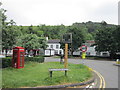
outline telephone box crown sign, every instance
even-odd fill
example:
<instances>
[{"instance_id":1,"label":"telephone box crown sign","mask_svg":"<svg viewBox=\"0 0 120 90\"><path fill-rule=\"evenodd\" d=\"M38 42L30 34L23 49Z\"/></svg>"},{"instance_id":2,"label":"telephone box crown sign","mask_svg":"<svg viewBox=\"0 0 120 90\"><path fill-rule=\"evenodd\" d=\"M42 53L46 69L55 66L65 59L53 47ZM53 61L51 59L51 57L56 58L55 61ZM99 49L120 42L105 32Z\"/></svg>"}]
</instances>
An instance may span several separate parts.
<instances>
[{"instance_id":1,"label":"telephone box crown sign","mask_svg":"<svg viewBox=\"0 0 120 90\"><path fill-rule=\"evenodd\" d=\"M22 47L15 47L12 49L25 49Z\"/></svg>"}]
</instances>

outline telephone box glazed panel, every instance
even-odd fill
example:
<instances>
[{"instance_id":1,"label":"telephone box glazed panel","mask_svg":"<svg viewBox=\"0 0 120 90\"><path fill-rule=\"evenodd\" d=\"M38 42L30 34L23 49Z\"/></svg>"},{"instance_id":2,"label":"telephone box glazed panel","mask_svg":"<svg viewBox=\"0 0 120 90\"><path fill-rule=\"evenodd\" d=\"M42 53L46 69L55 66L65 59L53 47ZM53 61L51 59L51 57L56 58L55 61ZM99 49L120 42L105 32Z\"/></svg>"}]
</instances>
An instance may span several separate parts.
<instances>
[{"instance_id":1,"label":"telephone box glazed panel","mask_svg":"<svg viewBox=\"0 0 120 90\"><path fill-rule=\"evenodd\" d=\"M14 48L13 49L13 56L12 63L12 67L19 69L20 68L24 68L24 52L25 52L23 47L16 47Z\"/></svg>"}]
</instances>

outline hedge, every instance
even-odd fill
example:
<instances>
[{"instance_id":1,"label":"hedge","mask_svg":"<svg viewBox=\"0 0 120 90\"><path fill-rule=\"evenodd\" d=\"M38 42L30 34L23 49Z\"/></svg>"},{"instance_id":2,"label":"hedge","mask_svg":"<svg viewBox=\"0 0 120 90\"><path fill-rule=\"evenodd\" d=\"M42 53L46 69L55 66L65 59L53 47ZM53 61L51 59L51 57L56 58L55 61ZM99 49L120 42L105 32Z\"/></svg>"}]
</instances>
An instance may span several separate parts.
<instances>
[{"instance_id":1,"label":"hedge","mask_svg":"<svg viewBox=\"0 0 120 90\"><path fill-rule=\"evenodd\" d=\"M12 57L5 57L7 58L2 58L2 68L11 67L12 65Z\"/></svg>"},{"instance_id":2,"label":"hedge","mask_svg":"<svg viewBox=\"0 0 120 90\"><path fill-rule=\"evenodd\" d=\"M41 63L44 62L44 57L42 56L39 56L35 57L25 57L25 63L29 61L33 62L37 62ZM12 57L4 57L6 58L2 58L2 68L11 67L12 65Z\"/></svg>"},{"instance_id":3,"label":"hedge","mask_svg":"<svg viewBox=\"0 0 120 90\"><path fill-rule=\"evenodd\" d=\"M37 56L33 57L25 57L25 62L32 61L33 62L37 62L41 63L44 62L44 57L42 56Z\"/></svg>"}]
</instances>

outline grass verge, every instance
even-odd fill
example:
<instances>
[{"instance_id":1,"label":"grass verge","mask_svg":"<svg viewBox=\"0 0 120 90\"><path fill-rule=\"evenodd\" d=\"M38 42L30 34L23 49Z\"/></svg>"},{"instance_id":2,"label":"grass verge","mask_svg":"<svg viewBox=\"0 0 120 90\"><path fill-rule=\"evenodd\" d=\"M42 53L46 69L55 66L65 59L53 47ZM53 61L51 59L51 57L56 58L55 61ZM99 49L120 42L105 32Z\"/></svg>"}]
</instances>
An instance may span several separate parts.
<instances>
[{"instance_id":1,"label":"grass verge","mask_svg":"<svg viewBox=\"0 0 120 90\"><path fill-rule=\"evenodd\" d=\"M79 83L87 80L91 78L92 77L92 73L89 71L88 67L81 64L68 64L68 68L69 70L67 74L67 77L64 76L64 72L62 71L54 71L53 73L53 77L51 78L49 77L49 73L48 69L51 68L63 68L64 66L65 65L58 63L60 62L52 62L40 63L34 62L30 62L25 65L25 68L19 69L10 68L6 68L2 70L2 88L13 88L26 87L30 87L43 86L54 85L70 83Z\"/></svg>"}]
</instances>

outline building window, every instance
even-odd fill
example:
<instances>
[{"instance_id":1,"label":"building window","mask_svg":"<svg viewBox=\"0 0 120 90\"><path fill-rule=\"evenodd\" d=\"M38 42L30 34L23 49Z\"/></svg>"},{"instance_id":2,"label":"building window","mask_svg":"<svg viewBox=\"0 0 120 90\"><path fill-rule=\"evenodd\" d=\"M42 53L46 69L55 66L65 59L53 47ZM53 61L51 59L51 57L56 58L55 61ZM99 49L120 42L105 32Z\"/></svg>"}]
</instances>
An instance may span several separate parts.
<instances>
[{"instance_id":1,"label":"building window","mask_svg":"<svg viewBox=\"0 0 120 90\"><path fill-rule=\"evenodd\" d=\"M56 49L60 48L59 47L59 45L56 45Z\"/></svg>"},{"instance_id":2,"label":"building window","mask_svg":"<svg viewBox=\"0 0 120 90\"><path fill-rule=\"evenodd\" d=\"M55 54L58 54L58 50L55 50Z\"/></svg>"},{"instance_id":3,"label":"building window","mask_svg":"<svg viewBox=\"0 0 120 90\"><path fill-rule=\"evenodd\" d=\"M53 45L51 45L52 50L53 49Z\"/></svg>"},{"instance_id":4,"label":"building window","mask_svg":"<svg viewBox=\"0 0 120 90\"><path fill-rule=\"evenodd\" d=\"M96 52L96 55L99 56L100 56L100 52Z\"/></svg>"},{"instance_id":5,"label":"building window","mask_svg":"<svg viewBox=\"0 0 120 90\"><path fill-rule=\"evenodd\" d=\"M108 56L108 53L102 53L103 56Z\"/></svg>"}]
</instances>

